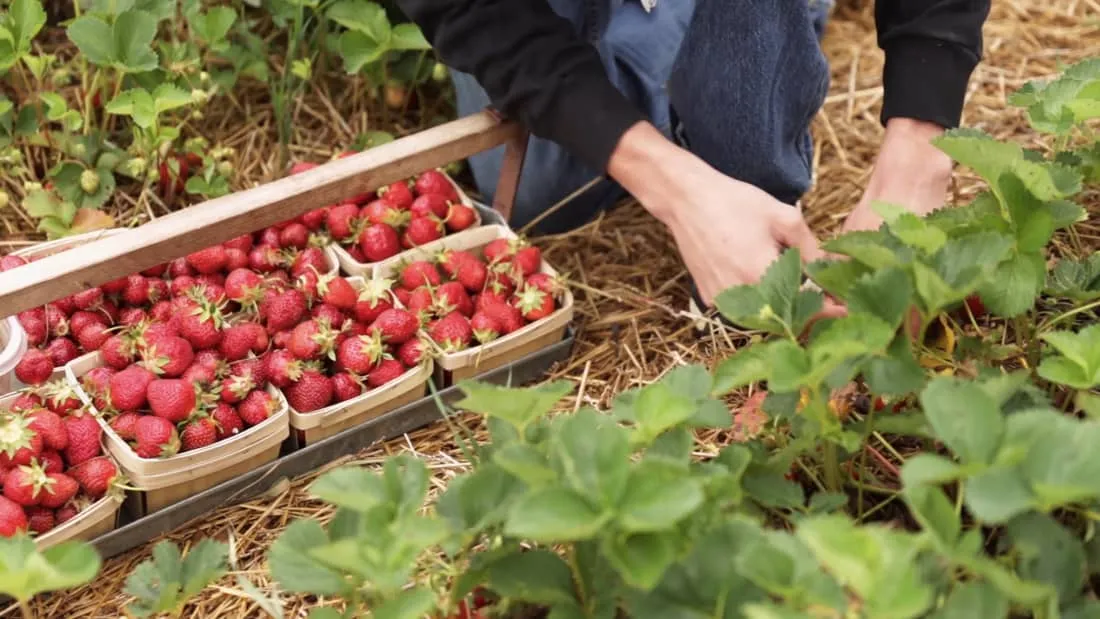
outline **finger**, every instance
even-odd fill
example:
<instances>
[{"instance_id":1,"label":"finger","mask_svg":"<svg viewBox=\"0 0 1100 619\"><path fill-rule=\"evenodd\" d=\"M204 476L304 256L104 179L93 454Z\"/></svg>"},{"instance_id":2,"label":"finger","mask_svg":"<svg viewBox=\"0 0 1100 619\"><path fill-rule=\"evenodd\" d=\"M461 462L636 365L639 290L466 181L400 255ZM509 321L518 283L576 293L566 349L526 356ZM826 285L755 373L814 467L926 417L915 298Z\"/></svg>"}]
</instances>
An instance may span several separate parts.
<instances>
[{"instance_id":1,"label":"finger","mask_svg":"<svg viewBox=\"0 0 1100 619\"><path fill-rule=\"evenodd\" d=\"M800 255L804 263L810 263L825 257L825 253L821 250L819 241L804 220L799 216L797 220L780 231L778 240L788 247L797 247L800 251Z\"/></svg>"}]
</instances>

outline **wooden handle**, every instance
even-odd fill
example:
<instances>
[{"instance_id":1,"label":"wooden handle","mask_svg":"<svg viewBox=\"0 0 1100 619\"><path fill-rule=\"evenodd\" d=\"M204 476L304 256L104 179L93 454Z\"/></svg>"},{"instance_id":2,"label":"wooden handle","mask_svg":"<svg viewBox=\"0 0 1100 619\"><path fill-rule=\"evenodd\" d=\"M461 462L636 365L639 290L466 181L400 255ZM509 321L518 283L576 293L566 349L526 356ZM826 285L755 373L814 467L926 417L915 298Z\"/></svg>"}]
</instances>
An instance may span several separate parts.
<instances>
[{"instance_id":1,"label":"wooden handle","mask_svg":"<svg viewBox=\"0 0 1100 619\"><path fill-rule=\"evenodd\" d=\"M493 202L493 208L501 214L506 223L510 223L512 213L527 149L529 134L521 125L515 125L515 130L505 143L505 150ZM492 109L488 110L499 118L503 123L505 119Z\"/></svg>"},{"instance_id":2,"label":"wooden handle","mask_svg":"<svg viewBox=\"0 0 1100 619\"><path fill-rule=\"evenodd\" d=\"M258 187L220 197L151 221L134 229L80 246L0 274L0 315L8 316L146 269L187 254L299 216L311 210L340 201L347 196L374 191L382 186L514 140L523 130L515 123L503 121L495 114L487 110L370 149L350 157L338 159L308 171L280 179Z\"/></svg>"}]
</instances>

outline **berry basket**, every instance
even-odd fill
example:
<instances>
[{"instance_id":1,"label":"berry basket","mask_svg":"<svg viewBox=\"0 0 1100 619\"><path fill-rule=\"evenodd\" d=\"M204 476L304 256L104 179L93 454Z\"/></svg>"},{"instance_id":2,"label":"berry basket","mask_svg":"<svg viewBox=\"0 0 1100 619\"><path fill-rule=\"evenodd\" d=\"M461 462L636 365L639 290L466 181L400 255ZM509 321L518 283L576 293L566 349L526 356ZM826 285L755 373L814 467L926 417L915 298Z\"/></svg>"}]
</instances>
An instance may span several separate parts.
<instances>
[{"instance_id":1,"label":"berry basket","mask_svg":"<svg viewBox=\"0 0 1100 619\"><path fill-rule=\"evenodd\" d=\"M139 457L97 412L97 417L103 430L109 452L121 465L121 469L131 484L141 490L132 494L135 515L140 516L151 513L275 460L279 456L281 445L289 436L288 409L281 393L269 385L266 389L280 405L280 409L264 421L236 435L192 451L185 451L171 457L152 459ZM99 352L85 355L69 363L65 369L67 378L84 402L95 412L91 397L82 389L80 377L103 364Z\"/></svg>"},{"instance_id":2,"label":"berry basket","mask_svg":"<svg viewBox=\"0 0 1100 619\"><path fill-rule=\"evenodd\" d=\"M435 367L439 384L445 387L503 366L561 340L574 316L574 298L567 286L560 295L557 309L547 316L487 343L454 352L442 352L435 356ZM429 260L444 249L479 252L492 241L501 238L514 240L519 238L514 231L503 225L486 225L441 239L431 246L421 247L379 264L376 277L396 278L402 265L413 260ZM558 272L545 261L541 260L540 272L556 277Z\"/></svg>"},{"instance_id":3,"label":"berry basket","mask_svg":"<svg viewBox=\"0 0 1100 619\"><path fill-rule=\"evenodd\" d=\"M418 249L429 249L435 247L443 247L442 242L455 236L464 234L481 226L483 222L482 212L455 181L445 172L438 170L454 188L459 198L460 203L469 207L473 210L475 217L474 223L466 230L449 234L439 239L412 249L405 250L393 257L384 261L371 263L357 261L343 246L335 242L329 245L329 249L339 262L340 268L347 274L352 276L369 277L373 275L376 266L401 257Z\"/></svg>"},{"instance_id":4,"label":"berry basket","mask_svg":"<svg viewBox=\"0 0 1100 619\"><path fill-rule=\"evenodd\" d=\"M21 384L14 374L15 369L25 353L28 345L26 335L15 316L11 316L0 321L0 394L5 394L20 388Z\"/></svg>"}]
</instances>

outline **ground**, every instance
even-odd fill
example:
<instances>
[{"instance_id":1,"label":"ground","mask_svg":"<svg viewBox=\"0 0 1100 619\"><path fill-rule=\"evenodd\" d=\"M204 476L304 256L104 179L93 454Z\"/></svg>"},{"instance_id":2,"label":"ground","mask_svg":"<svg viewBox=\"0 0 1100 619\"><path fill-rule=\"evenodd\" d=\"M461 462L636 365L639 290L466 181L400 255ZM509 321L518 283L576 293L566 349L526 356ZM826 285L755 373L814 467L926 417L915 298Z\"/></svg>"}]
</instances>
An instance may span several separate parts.
<instances>
[{"instance_id":1,"label":"ground","mask_svg":"<svg viewBox=\"0 0 1100 619\"><path fill-rule=\"evenodd\" d=\"M687 279L670 236L635 203L628 203L573 233L536 240L552 263L569 273L575 284L580 333L572 358L555 369L552 377L568 377L579 385L575 398L562 406L603 405L623 389L650 382L670 368L685 362L710 362L744 340L734 331L722 331L702 339L695 336L686 317ZM832 68L833 84L825 105L814 124L816 183L804 202L808 222L822 236L830 235L859 196L869 174L882 129L878 121L882 56L876 45L870 3L844 3L828 26L824 44ZM998 0L985 30L985 58L972 78L962 122L1002 138L1026 139L1029 134L1021 112L1006 105L1006 95L1030 79L1052 76L1059 67L1100 53L1100 4L1095 0ZM189 617L258 617L263 615L236 586L237 574L270 592L263 566L266 550L289 521L298 518L326 519L332 509L306 496L307 477L278 487L261 499L220 510L167 536L183 545L207 536L233 541L236 573L207 590L184 614ZM325 92L312 91L303 100L300 111L302 137L292 154L297 157L326 157L333 143L346 143L368 124L363 101L341 96L335 105ZM148 546L107 561L101 575L92 585L37 601L38 617L118 617L127 598L121 591L125 576L148 555ZM438 425L406 435L362 454L356 461L370 465L393 453L411 450L433 465L437 488L464 465L444 426ZM239 148L246 178L271 178L278 164L266 154L273 131L251 131L235 121L246 108L236 107L212 122L239 128L225 139ZM725 431L699 437L698 449L705 453L734 438L734 432ZM972 176L959 172L952 189L959 197L971 196L979 186ZM300 617L317 599L286 599L286 617ZM1081 238L1096 240L1096 223L1084 223L1078 227ZM262 125L271 118L262 108L248 110L250 117ZM134 212L156 213L156 204L133 204ZM1100 195L1087 196L1091 212L1100 209ZM22 243L9 237L8 246Z\"/></svg>"}]
</instances>

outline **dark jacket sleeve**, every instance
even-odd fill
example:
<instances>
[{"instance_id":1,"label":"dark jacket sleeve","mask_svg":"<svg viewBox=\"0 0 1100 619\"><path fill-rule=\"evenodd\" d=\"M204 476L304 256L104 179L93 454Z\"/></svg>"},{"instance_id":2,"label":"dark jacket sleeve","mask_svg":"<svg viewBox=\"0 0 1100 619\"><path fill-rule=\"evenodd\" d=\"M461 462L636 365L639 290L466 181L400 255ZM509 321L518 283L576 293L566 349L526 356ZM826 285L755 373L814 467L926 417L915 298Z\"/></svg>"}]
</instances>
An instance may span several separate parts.
<instances>
[{"instance_id":1,"label":"dark jacket sleeve","mask_svg":"<svg viewBox=\"0 0 1100 619\"><path fill-rule=\"evenodd\" d=\"M958 125L970 76L982 55L982 28L990 9L990 0L877 0L875 10L879 46L884 50L886 60L883 77L884 98L882 123L894 117L904 117L931 122L950 128Z\"/></svg>"},{"instance_id":2,"label":"dark jacket sleeve","mask_svg":"<svg viewBox=\"0 0 1100 619\"><path fill-rule=\"evenodd\" d=\"M624 132L645 116L609 81L595 47L576 35L571 23L553 12L546 0L397 0L398 7L414 22L420 26L442 60L450 67L473 75L486 91L497 110L524 123L533 134L557 142L598 171L604 172L611 154Z\"/></svg>"}]
</instances>

